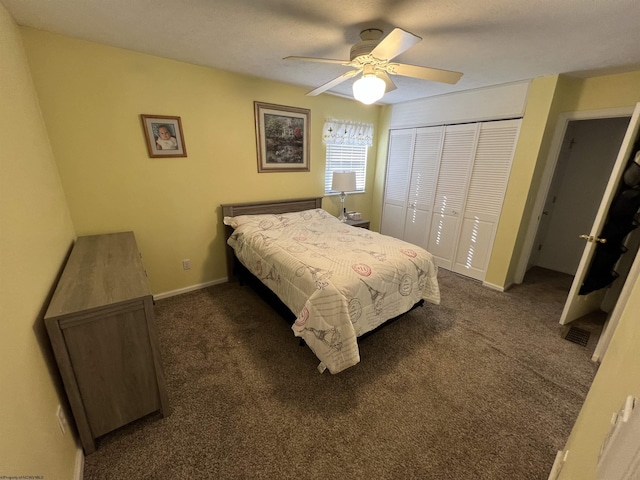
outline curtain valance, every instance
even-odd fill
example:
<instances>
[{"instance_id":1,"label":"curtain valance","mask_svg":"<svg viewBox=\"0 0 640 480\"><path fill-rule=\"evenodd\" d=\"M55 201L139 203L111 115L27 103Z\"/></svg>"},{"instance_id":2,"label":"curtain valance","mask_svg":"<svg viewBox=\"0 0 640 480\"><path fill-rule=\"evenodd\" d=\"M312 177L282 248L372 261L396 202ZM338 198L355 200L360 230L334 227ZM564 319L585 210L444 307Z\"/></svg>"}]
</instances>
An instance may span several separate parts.
<instances>
[{"instance_id":1,"label":"curtain valance","mask_svg":"<svg viewBox=\"0 0 640 480\"><path fill-rule=\"evenodd\" d=\"M323 141L325 144L346 145L372 146L373 142L373 124L364 123L345 120L331 119L327 119L323 129Z\"/></svg>"}]
</instances>

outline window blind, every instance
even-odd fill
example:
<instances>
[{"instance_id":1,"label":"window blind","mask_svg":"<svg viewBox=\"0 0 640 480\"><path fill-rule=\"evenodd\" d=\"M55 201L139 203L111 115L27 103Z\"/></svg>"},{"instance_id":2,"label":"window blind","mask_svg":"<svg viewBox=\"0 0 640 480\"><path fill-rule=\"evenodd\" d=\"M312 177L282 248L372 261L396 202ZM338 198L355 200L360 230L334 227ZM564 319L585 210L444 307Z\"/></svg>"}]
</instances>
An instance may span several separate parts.
<instances>
[{"instance_id":1,"label":"window blind","mask_svg":"<svg viewBox=\"0 0 640 480\"><path fill-rule=\"evenodd\" d=\"M373 124L334 119L328 119L325 123L323 130L323 141L326 146L325 194L333 193L331 187L333 172L352 171L356 172L356 191L365 192L367 153L367 148L372 145L373 133Z\"/></svg>"},{"instance_id":2,"label":"window blind","mask_svg":"<svg viewBox=\"0 0 640 480\"><path fill-rule=\"evenodd\" d=\"M333 172L356 171L356 191L361 192L365 191L366 166L367 156L367 147L358 145L335 145L327 144L326 149L325 190L325 193L334 193L331 188Z\"/></svg>"}]
</instances>

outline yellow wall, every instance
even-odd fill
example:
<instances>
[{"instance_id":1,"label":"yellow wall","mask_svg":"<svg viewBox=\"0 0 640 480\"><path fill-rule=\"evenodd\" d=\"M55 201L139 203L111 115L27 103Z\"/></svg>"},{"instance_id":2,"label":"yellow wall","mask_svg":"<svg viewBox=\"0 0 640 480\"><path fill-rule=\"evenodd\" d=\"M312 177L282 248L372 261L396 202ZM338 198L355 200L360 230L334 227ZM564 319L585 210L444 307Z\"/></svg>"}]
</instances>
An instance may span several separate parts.
<instances>
[{"instance_id":1,"label":"yellow wall","mask_svg":"<svg viewBox=\"0 0 640 480\"><path fill-rule=\"evenodd\" d=\"M508 275L512 262L516 265L517 259L513 255L521 225L525 225L527 208L535 199L535 192L531 192L530 188L536 171L544 160L544 148L550 140L550 134L545 138L555 92L559 76L551 76L535 79L531 82L527 98L527 102L515 151L505 197L492 252L485 279L487 283L502 287L507 286L509 282Z\"/></svg>"},{"instance_id":2,"label":"yellow wall","mask_svg":"<svg viewBox=\"0 0 640 480\"><path fill-rule=\"evenodd\" d=\"M58 401L47 372L40 318L53 282L74 235L64 201L64 194L78 235L131 229L136 232L154 292L161 294L225 277L224 249L219 204L229 202L323 195L324 149L320 141L322 123L327 116L371 122L377 125L379 151L370 149L366 194L348 196L349 208L359 210L378 226L384 177L389 108L369 107L331 96L304 97L304 89L126 51L28 29L22 29L27 55L64 190L63 195L21 49L19 35L5 11L0 7L0 57L3 147L10 153L2 156L2 289L2 317L9 334L0 337L3 354L9 355L0 368L3 386L16 393L15 400L0 415L7 415L8 436L3 436L0 445L16 459L16 469L34 465L52 478L69 478L75 449L69 435L61 442L54 415ZM533 81L498 235L487 279L498 286L508 284L520 254L521 226L525 226L559 113L634 105L640 98L640 72L583 80L552 76ZM640 304L640 283L636 287L567 446L572 450L562 478L591 479L585 472L593 466L605 423L627 393L640 394L638 338L640 330L635 321ZM312 133L311 173L257 174L253 110L253 100L310 108ZM189 157L157 159L148 158L139 117L139 113L181 115ZM326 209L337 214L339 201L334 197L325 200ZM191 258L192 270L183 272L181 259ZM38 459L24 458L24 452L38 452ZM612 391L623 398L609 398ZM53 446L41 455L49 441Z\"/></svg>"},{"instance_id":3,"label":"yellow wall","mask_svg":"<svg viewBox=\"0 0 640 480\"><path fill-rule=\"evenodd\" d=\"M625 398L629 395L640 396L640 325L638 321L640 309L640 279L635 285L628 302L581 411L566 446L569 451L567 461L560 475L560 480L595 480L595 469L600 447L609 428L612 413L619 410ZM578 82L576 88L568 89L563 99L565 111L583 111L631 106L640 101L640 71L624 74L591 78Z\"/></svg>"},{"instance_id":4,"label":"yellow wall","mask_svg":"<svg viewBox=\"0 0 640 480\"><path fill-rule=\"evenodd\" d=\"M561 102L561 108L563 112L574 112L623 107L631 107L640 101L640 71L582 79L574 79L563 88Z\"/></svg>"},{"instance_id":5,"label":"yellow wall","mask_svg":"<svg viewBox=\"0 0 640 480\"><path fill-rule=\"evenodd\" d=\"M305 97L306 89L146 55L29 29L23 29L26 51L77 235L129 230L135 231L154 295L225 278L224 240L220 207L223 203L323 195L325 156L321 135L324 118L331 117L377 123L379 108L332 96ZM257 174L253 100L311 109L311 172ZM148 158L139 114L181 116L188 158ZM348 195L347 206L369 218L377 153L375 147L369 149L367 193ZM323 206L336 215L339 211L339 200L334 196L325 198ZM181 259L191 259L191 271L183 271Z\"/></svg>"},{"instance_id":6,"label":"yellow wall","mask_svg":"<svg viewBox=\"0 0 640 480\"><path fill-rule=\"evenodd\" d=\"M389 127L391 115L391 106L381 107L377 139L378 155L376 166L372 201L371 214L371 227L373 230L380 231L380 226L382 215L382 211L386 172L389 135Z\"/></svg>"},{"instance_id":7,"label":"yellow wall","mask_svg":"<svg viewBox=\"0 0 640 480\"><path fill-rule=\"evenodd\" d=\"M640 329L638 312L640 312L640 281L637 281L624 312L573 429L565 448L569 450L568 458L560 474L560 480L595 480L596 465L601 445L611 425L610 421L613 413L618 411L629 394L640 398Z\"/></svg>"},{"instance_id":8,"label":"yellow wall","mask_svg":"<svg viewBox=\"0 0 640 480\"><path fill-rule=\"evenodd\" d=\"M53 364L51 352L42 319L52 288L74 238L74 232L26 60L19 29L0 3L0 142L1 146L0 163L0 382L2 392L0 415L0 476L40 475L49 479L72 479L77 448L71 434L61 435L56 418L60 387L58 381L54 386L49 371Z\"/></svg>"},{"instance_id":9,"label":"yellow wall","mask_svg":"<svg viewBox=\"0 0 640 480\"><path fill-rule=\"evenodd\" d=\"M640 71L630 73L582 79L559 76L553 76L534 79L531 84L524 117L514 159L501 217L486 277L485 282L502 287L507 287L512 284L521 255L527 227L537 195L542 175L548 156L558 117L562 113L588 111L624 107L633 107L640 99Z\"/></svg>"}]
</instances>

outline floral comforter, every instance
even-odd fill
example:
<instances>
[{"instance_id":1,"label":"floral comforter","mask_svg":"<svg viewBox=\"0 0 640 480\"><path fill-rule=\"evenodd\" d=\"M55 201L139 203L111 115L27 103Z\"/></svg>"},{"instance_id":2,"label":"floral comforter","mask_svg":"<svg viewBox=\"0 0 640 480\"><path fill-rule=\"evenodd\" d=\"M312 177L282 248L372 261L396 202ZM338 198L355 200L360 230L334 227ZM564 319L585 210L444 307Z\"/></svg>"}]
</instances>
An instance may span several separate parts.
<instances>
[{"instance_id":1,"label":"floral comforter","mask_svg":"<svg viewBox=\"0 0 640 480\"><path fill-rule=\"evenodd\" d=\"M275 293L298 316L292 328L296 336L302 337L321 362L319 366L321 372L325 367L334 374L360 362L357 337L374 329L386 321L407 311L421 299L436 304L441 301L437 277L437 268L430 253L419 247L394 238L344 224L324 210L316 209L292 213L269 215L247 215L225 218L224 223L233 227L234 231L228 242L243 265Z\"/></svg>"}]
</instances>

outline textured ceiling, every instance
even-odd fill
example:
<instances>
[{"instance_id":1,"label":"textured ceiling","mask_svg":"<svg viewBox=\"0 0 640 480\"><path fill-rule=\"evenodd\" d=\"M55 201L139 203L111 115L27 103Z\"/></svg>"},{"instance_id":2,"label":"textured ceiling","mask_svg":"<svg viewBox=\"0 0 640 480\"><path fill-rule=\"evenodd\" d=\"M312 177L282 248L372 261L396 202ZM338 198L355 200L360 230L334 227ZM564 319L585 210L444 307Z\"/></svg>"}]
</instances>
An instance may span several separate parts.
<instances>
[{"instance_id":1,"label":"textured ceiling","mask_svg":"<svg viewBox=\"0 0 640 480\"><path fill-rule=\"evenodd\" d=\"M559 73L577 73L580 77L640 69L640 4L634 0L232 0L0 0L18 24L154 55L306 87L310 90L346 72L349 68L331 64L286 61L282 58L290 55L349 59L349 48L359 40L359 32L366 28L381 28L386 34L397 26L424 39L394 61L463 72L463 78L454 86L396 76L392 77L399 89L385 95L381 103L396 103L451 92L529 79ZM351 96L351 80L332 89L331 93Z\"/></svg>"}]
</instances>

